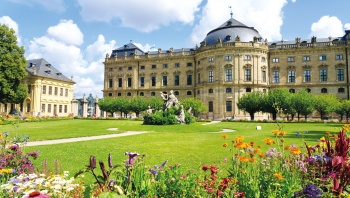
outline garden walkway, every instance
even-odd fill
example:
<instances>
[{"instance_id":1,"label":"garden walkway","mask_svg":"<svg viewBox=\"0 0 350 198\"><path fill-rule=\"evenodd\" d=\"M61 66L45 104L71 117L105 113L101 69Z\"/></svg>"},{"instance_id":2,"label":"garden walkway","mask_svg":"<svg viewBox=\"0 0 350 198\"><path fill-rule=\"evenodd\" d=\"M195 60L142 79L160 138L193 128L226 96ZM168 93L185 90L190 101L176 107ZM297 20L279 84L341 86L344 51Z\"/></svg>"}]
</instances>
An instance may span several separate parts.
<instances>
[{"instance_id":1,"label":"garden walkway","mask_svg":"<svg viewBox=\"0 0 350 198\"><path fill-rule=\"evenodd\" d=\"M33 146L48 145L57 144L74 142L85 141L93 140L110 138L127 136L136 135L145 133L147 132L141 131L126 131L128 132L117 134L112 134L96 136L82 137L77 138L61 139L52 140L38 141L29 142L25 145L28 146Z\"/></svg>"}]
</instances>

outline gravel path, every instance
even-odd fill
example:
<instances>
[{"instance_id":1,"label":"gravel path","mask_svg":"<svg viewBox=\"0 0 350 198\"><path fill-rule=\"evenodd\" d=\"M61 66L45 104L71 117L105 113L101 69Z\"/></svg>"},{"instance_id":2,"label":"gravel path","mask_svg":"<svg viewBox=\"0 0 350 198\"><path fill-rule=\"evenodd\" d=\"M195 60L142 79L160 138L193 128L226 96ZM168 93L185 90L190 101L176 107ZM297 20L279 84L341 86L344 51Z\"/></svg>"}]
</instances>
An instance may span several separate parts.
<instances>
[{"instance_id":1,"label":"gravel path","mask_svg":"<svg viewBox=\"0 0 350 198\"><path fill-rule=\"evenodd\" d=\"M77 138L61 139L53 140L37 141L29 142L25 145L28 146L33 146L48 145L57 144L74 142L85 141L93 140L110 138L127 136L136 135L145 133L147 132L137 131L127 131L127 132L119 134L113 134L97 136L81 137Z\"/></svg>"}]
</instances>

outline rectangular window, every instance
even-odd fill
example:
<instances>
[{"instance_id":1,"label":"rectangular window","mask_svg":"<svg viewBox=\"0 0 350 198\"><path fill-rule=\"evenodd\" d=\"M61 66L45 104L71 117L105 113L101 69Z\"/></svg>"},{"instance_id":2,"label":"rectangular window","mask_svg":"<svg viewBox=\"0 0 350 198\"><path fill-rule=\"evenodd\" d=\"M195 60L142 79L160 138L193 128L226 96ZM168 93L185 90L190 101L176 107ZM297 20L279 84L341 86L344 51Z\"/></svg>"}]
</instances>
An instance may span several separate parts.
<instances>
[{"instance_id":1,"label":"rectangular window","mask_svg":"<svg viewBox=\"0 0 350 198\"><path fill-rule=\"evenodd\" d=\"M210 62L214 62L214 58L211 57L207 60Z\"/></svg>"},{"instance_id":2,"label":"rectangular window","mask_svg":"<svg viewBox=\"0 0 350 198\"><path fill-rule=\"evenodd\" d=\"M118 70L121 71L122 71L122 67L119 67Z\"/></svg>"},{"instance_id":3,"label":"rectangular window","mask_svg":"<svg viewBox=\"0 0 350 198\"><path fill-rule=\"evenodd\" d=\"M327 81L327 70L325 69L321 69L320 72L320 81L322 82Z\"/></svg>"},{"instance_id":4,"label":"rectangular window","mask_svg":"<svg viewBox=\"0 0 350 198\"><path fill-rule=\"evenodd\" d=\"M262 78L262 82L266 82L266 71L262 71L262 77L261 75Z\"/></svg>"},{"instance_id":5,"label":"rectangular window","mask_svg":"<svg viewBox=\"0 0 350 198\"><path fill-rule=\"evenodd\" d=\"M309 61L310 61L310 56L303 56L303 60L304 62Z\"/></svg>"},{"instance_id":6,"label":"rectangular window","mask_svg":"<svg viewBox=\"0 0 350 198\"><path fill-rule=\"evenodd\" d=\"M279 81L279 71L273 71L273 81L274 83L278 83Z\"/></svg>"},{"instance_id":7,"label":"rectangular window","mask_svg":"<svg viewBox=\"0 0 350 198\"><path fill-rule=\"evenodd\" d=\"M187 76L187 85L192 85L192 75L190 74L188 75Z\"/></svg>"},{"instance_id":8,"label":"rectangular window","mask_svg":"<svg viewBox=\"0 0 350 198\"><path fill-rule=\"evenodd\" d=\"M295 71L288 71L288 82L295 82Z\"/></svg>"},{"instance_id":9,"label":"rectangular window","mask_svg":"<svg viewBox=\"0 0 350 198\"><path fill-rule=\"evenodd\" d=\"M192 63L187 63L188 68L190 66L192 66Z\"/></svg>"},{"instance_id":10,"label":"rectangular window","mask_svg":"<svg viewBox=\"0 0 350 198\"><path fill-rule=\"evenodd\" d=\"M122 84L122 78L118 78L118 87L122 87L123 82Z\"/></svg>"},{"instance_id":11,"label":"rectangular window","mask_svg":"<svg viewBox=\"0 0 350 198\"><path fill-rule=\"evenodd\" d=\"M232 69L226 69L226 81L232 81Z\"/></svg>"},{"instance_id":12,"label":"rectangular window","mask_svg":"<svg viewBox=\"0 0 350 198\"><path fill-rule=\"evenodd\" d=\"M175 86L179 86L179 79L180 81L179 75L175 75L174 78L174 84Z\"/></svg>"},{"instance_id":13,"label":"rectangular window","mask_svg":"<svg viewBox=\"0 0 350 198\"><path fill-rule=\"evenodd\" d=\"M213 71L209 71L209 82L213 82L214 80L214 76Z\"/></svg>"},{"instance_id":14,"label":"rectangular window","mask_svg":"<svg viewBox=\"0 0 350 198\"><path fill-rule=\"evenodd\" d=\"M109 86L107 87L112 88L113 86L113 79L109 79Z\"/></svg>"},{"instance_id":15,"label":"rectangular window","mask_svg":"<svg viewBox=\"0 0 350 198\"><path fill-rule=\"evenodd\" d=\"M42 94L46 94L46 85L43 85L42 90Z\"/></svg>"},{"instance_id":16,"label":"rectangular window","mask_svg":"<svg viewBox=\"0 0 350 198\"><path fill-rule=\"evenodd\" d=\"M248 61L251 60L251 56L249 55L245 55L244 58L244 60Z\"/></svg>"},{"instance_id":17,"label":"rectangular window","mask_svg":"<svg viewBox=\"0 0 350 198\"><path fill-rule=\"evenodd\" d=\"M200 73L198 73L197 76L197 82L199 85L201 80L200 77Z\"/></svg>"},{"instance_id":18,"label":"rectangular window","mask_svg":"<svg viewBox=\"0 0 350 198\"><path fill-rule=\"evenodd\" d=\"M140 86L143 87L144 87L145 79L145 77L140 77Z\"/></svg>"},{"instance_id":19,"label":"rectangular window","mask_svg":"<svg viewBox=\"0 0 350 198\"><path fill-rule=\"evenodd\" d=\"M64 105L64 113L67 113L68 109L68 106L66 105Z\"/></svg>"},{"instance_id":20,"label":"rectangular window","mask_svg":"<svg viewBox=\"0 0 350 198\"><path fill-rule=\"evenodd\" d=\"M31 85L29 85L27 86L28 90L29 95L31 92Z\"/></svg>"},{"instance_id":21,"label":"rectangular window","mask_svg":"<svg viewBox=\"0 0 350 198\"><path fill-rule=\"evenodd\" d=\"M245 72L245 81L251 81L251 69L246 69Z\"/></svg>"},{"instance_id":22,"label":"rectangular window","mask_svg":"<svg viewBox=\"0 0 350 198\"><path fill-rule=\"evenodd\" d=\"M52 95L52 86L49 86L49 95Z\"/></svg>"},{"instance_id":23,"label":"rectangular window","mask_svg":"<svg viewBox=\"0 0 350 198\"><path fill-rule=\"evenodd\" d=\"M48 107L47 112L50 113L51 111L51 104L48 104Z\"/></svg>"},{"instance_id":24,"label":"rectangular window","mask_svg":"<svg viewBox=\"0 0 350 198\"><path fill-rule=\"evenodd\" d=\"M272 62L276 63L279 62L279 58L274 58L273 57Z\"/></svg>"},{"instance_id":25,"label":"rectangular window","mask_svg":"<svg viewBox=\"0 0 350 198\"><path fill-rule=\"evenodd\" d=\"M295 61L294 57L288 57L287 60L289 62L295 62L294 59Z\"/></svg>"},{"instance_id":26,"label":"rectangular window","mask_svg":"<svg viewBox=\"0 0 350 198\"><path fill-rule=\"evenodd\" d=\"M180 63L175 63L175 67L180 67Z\"/></svg>"},{"instance_id":27,"label":"rectangular window","mask_svg":"<svg viewBox=\"0 0 350 198\"><path fill-rule=\"evenodd\" d=\"M226 55L225 60L228 61L232 60L232 56L227 56Z\"/></svg>"},{"instance_id":28,"label":"rectangular window","mask_svg":"<svg viewBox=\"0 0 350 198\"><path fill-rule=\"evenodd\" d=\"M65 97L68 97L68 89L65 89Z\"/></svg>"},{"instance_id":29,"label":"rectangular window","mask_svg":"<svg viewBox=\"0 0 350 198\"><path fill-rule=\"evenodd\" d=\"M127 85L129 87L133 86L132 85L132 78L128 78Z\"/></svg>"},{"instance_id":30,"label":"rectangular window","mask_svg":"<svg viewBox=\"0 0 350 198\"><path fill-rule=\"evenodd\" d=\"M168 68L168 64L163 64L163 68Z\"/></svg>"},{"instance_id":31,"label":"rectangular window","mask_svg":"<svg viewBox=\"0 0 350 198\"><path fill-rule=\"evenodd\" d=\"M109 68L109 71L112 72L113 70L113 68Z\"/></svg>"},{"instance_id":32,"label":"rectangular window","mask_svg":"<svg viewBox=\"0 0 350 198\"><path fill-rule=\"evenodd\" d=\"M232 101L226 101L226 112L232 112Z\"/></svg>"},{"instance_id":33,"label":"rectangular window","mask_svg":"<svg viewBox=\"0 0 350 198\"><path fill-rule=\"evenodd\" d=\"M310 70L304 70L304 82L310 82L311 80L311 74Z\"/></svg>"},{"instance_id":34,"label":"rectangular window","mask_svg":"<svg viewBox=\"0 0 350 198\"><path fill-rule=\"evenodd\" d=\"M140 66L140 69L143 70L145 69L145 66Z\"/></svg>"},{"instance_id":35,"label":"rectangular window","mask_svg":"<svg viewBox=\"0 0 350 198\"><path fill-rule=\"evenodd\" d=\"M54 95L58 95L58 87L55 87L54 90Z\"/></svg>"},{"instance_id":36,"label":"rectangular window","mask_svg":"<svg viewBox=\"0 0 350 198\"><path fill-rule=\"evenodd\" d=\"M209 101L208 106L208 110L209 112L213 112L213 101Z\"/></svg>"},{"instance_id":37,"label":"rectangular window","mask_svg":"<svg viewBox=\"0 0 350 198\"><path fill-rule=\"evenodd\" d=\"M167 76L163 76L163 83L162 81L163 85L163 86L167 86L168 82L168 77Z\"/></svg>"},{"instance_id":38,"label":"rectangular window","mask_svg":"<svg viewBox=\"0 0 350 198\"><path fill-rule=\"evenodd\" d=\"M340 81L344 81L344 69L337 69L337 80Z\"/></svg>"},{"instance_id":39,"label":"rectangular window","mask_svg":"<svg viewBox=\"0 0 350 198\"><path fill-rule=\"evenodd\" d=\"M264 62L262 63L266 62L266 58L264 57L262 57L261 60L261 62Z\"/></svg>"},{"instance_id":40,"label":"rectangular window","mask_svg":"<svg viewBox=\"0 0 350 198\"><path fill-rule=\"evenodd\" d=\"M59 113L62 113L62 105L59 105Z\"/></svg>"},{"instance_id":41,"label":"rectangular window","mask_svg":"<svg viewBox=\"0 0 350 198\"><path fill-rule=\"evenodd\" d=\"M156 69L156 65L152 65L152 69Z\"/></svg>"},{"instance_id":42,"label":"rectangular window","mask_svg":"<svg viewBox=\"0 0 350 198\"><path fill-rule=\"evenodd\" d=\"M322 60L320 61L325 60L326 60L326 56L325 55L321 55L320 57L319 55L319 60Z\"/></svg>"},{"instance_id":43,"label":"rectangular window","mask_svg":"<svg viewBox=\"0 0 350 198\"><path fill-rule=\"evenodd\" d=\"M60 88L60 96L63 96L63 88Z\"/></svg>"},{"instance_id":44,"label":"rectangular window","mask_svg":"<svg viewBox=\"0 0 350 198\"><path fill-rule=\"evenodd\" d=\"M132 66L128 66L128 70L132 70Z\"/></svg>"},{"instance_id":45,"label":"rectangular window","mask_svg":"<svg viewBox=\"0 0 350 198\"><path fill-rule=\"evenodd\" d=\"M343 55L342 54L338 54L337 56L336 54L336 60L342 60L343 59Z\"/></svg>"},{"instance_id":46,"label":"rectangular window","mask_svg":"<svg viewBox=\"0 0 350 198\"><path fill-rule=\"evenodd\" d=\"M153 76L151 78L151 86L156 86L156 78L157 77Z\"/></svg>"},{"instance_id":47,"label":"rectangular window","mask_svg":"<svg viewBox=\"0 0 350 198\"><path fill-rule=\"evenodd\" d=\"M45 112L45 104L42 104L41 111L41 112Z\"/></svg>"}]
</instances>

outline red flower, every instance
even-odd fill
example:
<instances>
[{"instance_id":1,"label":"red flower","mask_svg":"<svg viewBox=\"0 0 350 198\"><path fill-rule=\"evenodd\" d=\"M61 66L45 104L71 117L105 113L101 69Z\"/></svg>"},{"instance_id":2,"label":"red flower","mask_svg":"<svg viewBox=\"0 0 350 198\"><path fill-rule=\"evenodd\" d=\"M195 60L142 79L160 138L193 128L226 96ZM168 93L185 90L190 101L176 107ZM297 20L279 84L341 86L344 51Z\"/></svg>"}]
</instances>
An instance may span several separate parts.
<instances>
[{"instance_id":1,"label":"red flower","mask_svg":"<svg viewBox=\"0 0 350 198\"><path fill-rule=\"evenodd\" d=\"M204 165L202 165L202 170L207 171L208 170L208 166Z\"/></svg>"}]
</instances>

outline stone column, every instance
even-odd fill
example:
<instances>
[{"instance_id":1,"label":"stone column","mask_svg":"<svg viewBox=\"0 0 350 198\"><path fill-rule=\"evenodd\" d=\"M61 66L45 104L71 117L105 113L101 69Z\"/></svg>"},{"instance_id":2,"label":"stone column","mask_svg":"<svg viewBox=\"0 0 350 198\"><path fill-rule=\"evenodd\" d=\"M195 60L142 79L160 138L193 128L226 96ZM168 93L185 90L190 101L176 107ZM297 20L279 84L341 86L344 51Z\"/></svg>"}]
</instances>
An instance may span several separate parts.
<instances>
[{"instance_id":1,"label":"stone column","mask_svg":"<svg viewBox=\"0 0 350 198\"><path fill-rule=\"evenodd\" d=\"M82 117L87 117L87 105L88 101L86 99L86 94L83 95L83 100L81 101L82 109Z\"/></svg>"},{"instance_id":2,"label":"stone column","mask_svg":"<svg viewBox=\"0 0 350 198\"><path fill-rule=\"evenodd\" d=\"M72 101L71 102L71 112L73 116L78 116L78 100L76 100L76 95L74 95L74 97Z\"/></svg>"},{"instance_id":3,"label":"stone column","mask_svg":"<svg viewBox=\"0 0 350 198\"><path fill-rule=\"evenodd\" d=\"M101 112L98 105L98 100L99 102L98 96L96 96L95 102L94 106L95 104L95 111L96 117L101 117Z\"/></svg>"}]
</instances>

